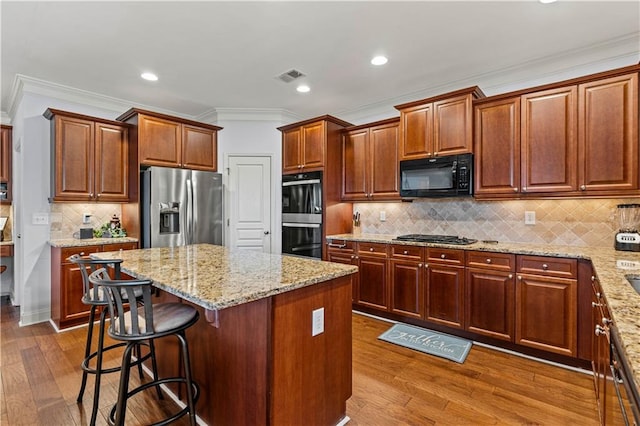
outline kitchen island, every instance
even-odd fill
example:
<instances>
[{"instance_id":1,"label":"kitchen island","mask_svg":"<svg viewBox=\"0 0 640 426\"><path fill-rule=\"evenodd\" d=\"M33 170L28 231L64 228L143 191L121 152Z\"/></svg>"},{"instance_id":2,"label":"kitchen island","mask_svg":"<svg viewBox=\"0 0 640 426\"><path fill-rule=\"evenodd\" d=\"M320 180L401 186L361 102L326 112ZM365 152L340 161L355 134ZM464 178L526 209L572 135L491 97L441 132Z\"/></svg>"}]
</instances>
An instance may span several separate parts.
<instances>
[{"instance_id":1,"label":"kitchen island","mask_svg":"<svg viewBox=\"0 0 640 426\"><path fill-rule=\"evenodd\" d=\"M153 280L159 291L158 302L177 301L195 306L201 314L201 320L187 332L190 348L193 374L202 391L197 406L197 415L208 424L233 425L286 425L291 424L336 425L346 417L346 402L351 393L351 275L357 272L357 267L288 256L272 255L249 251L231 251L223 247L205 244L190 246L94 253L93 257L103 259L123 258L122 271L134 277ZM157 342L160 376L177 374L177 343L166 338Z\"/></svg>"}]
</instances>

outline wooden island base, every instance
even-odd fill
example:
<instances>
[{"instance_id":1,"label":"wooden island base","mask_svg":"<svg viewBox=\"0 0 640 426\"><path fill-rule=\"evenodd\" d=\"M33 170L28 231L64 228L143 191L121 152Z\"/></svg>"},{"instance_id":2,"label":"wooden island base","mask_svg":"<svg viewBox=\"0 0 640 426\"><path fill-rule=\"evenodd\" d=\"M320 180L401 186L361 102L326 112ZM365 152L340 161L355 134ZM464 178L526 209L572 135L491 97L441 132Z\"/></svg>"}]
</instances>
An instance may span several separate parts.
<instances>
[{"instance_id":1,"label":"wooden island base","mask_svg":"<svg viewBox=\"0 0 640 426\"><path fill-rule=\"evenodd\" d=\"M336 425L346 416L346 400L351 396L352 335L351 330L351 276L345 276L217 311L208 310L164 291L160 292L159 301L179 301L194 305L200 313L200 321L187 331L194 378L200 387L201 395L197 405L197 415L209 425ZM164 338L156 342L160 377L177 375L178 353L176 339ZM324 332L312 337L312 311L324 307Z\"/></svg>"}]
</instances>

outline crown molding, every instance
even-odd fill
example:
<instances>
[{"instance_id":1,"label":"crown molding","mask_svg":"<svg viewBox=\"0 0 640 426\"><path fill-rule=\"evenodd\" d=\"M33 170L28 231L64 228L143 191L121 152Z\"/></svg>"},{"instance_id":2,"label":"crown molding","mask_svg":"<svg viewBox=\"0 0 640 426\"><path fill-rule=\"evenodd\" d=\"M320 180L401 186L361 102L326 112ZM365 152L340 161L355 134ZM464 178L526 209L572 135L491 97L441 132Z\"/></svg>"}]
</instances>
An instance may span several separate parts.
<instances>
[{"instance_id":1,"label":"crown molding","mask_svg":"<svg viewBox=\"0 0 640 426\"><path fill-rule=\"evenodd\" d=\"M620 67L636 64L640 61L640 31L579 49L538 58L512 66L448 82L442 85L433 86L410 93L346 110L339 111L334 114L352 122L371 121L370 117L381 118L385 113L390 117L398 115L392 106L434 96L456 90L462 87L479 86L487 96L572 78Z\"/></svg>"},{"instance_id":2,"label":"crown molding","mask_svg":"<svg viewBox=\"0 0 640 426\"><path fill-rule=\"evenodd\" d=\"M285 109L277 108L232 108L218 107L214 109L217 115L218 122L223 121L269 121L281 123L295 122L301 120L300 116Z\"/></svg>"},{"instance_id":3,"label":"crown molding","mask_svg":"<svg viewBox=\"0 0 640 426\"><path fill-rule=\"evenodd\" d=\"M115 112L119 114L133 107L150 110L165 114L191 119L193 117L178 112L138 103L105 95L52 82L28 76L21 74L17 74L14 79L9 103L8 116L14 117L17 108L22 100L24 93L30 93L59 99L84 105L90 106Z\"/></svg>"}]
</instances>

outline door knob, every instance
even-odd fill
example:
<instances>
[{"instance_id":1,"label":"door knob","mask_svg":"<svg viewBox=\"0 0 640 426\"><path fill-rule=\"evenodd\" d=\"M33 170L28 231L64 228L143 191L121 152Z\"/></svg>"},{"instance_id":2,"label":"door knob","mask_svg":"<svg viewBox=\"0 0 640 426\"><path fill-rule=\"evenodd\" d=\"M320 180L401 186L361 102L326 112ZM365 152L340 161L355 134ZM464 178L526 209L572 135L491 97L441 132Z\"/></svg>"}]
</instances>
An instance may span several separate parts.
<instances>
[{"instance_id":1,"label":"door knob","mask_svg":"<svg viewBox=\"0 0 640 426\"><path fill-rule=\"evenodd\" d=\"M266 235L270 234L270 231L266 230L265 232L264 230L264 235Z\"/></svg>"}]
</instances>

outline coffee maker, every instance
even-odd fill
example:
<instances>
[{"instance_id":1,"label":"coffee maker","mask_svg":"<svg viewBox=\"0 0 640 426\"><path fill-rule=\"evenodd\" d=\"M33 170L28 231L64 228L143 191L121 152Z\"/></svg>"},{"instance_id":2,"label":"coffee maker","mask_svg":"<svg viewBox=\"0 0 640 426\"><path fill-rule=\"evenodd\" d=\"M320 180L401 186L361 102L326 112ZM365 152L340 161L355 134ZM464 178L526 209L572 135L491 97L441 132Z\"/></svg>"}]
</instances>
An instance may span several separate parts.
<instances>
[{"instance_id":1,"label":"coffee maker","mask_svg":"<svg viewBox=\"0 0 640 426\"><path fill-rule=\"evenodd\" d=\"M640 235L638 232L640 225L640 204L619 204L617 207L617 213L619 225L619 231L616 235L614 249L621 251L629 251L640 252Z\"/></svg>"}]
</instances>

